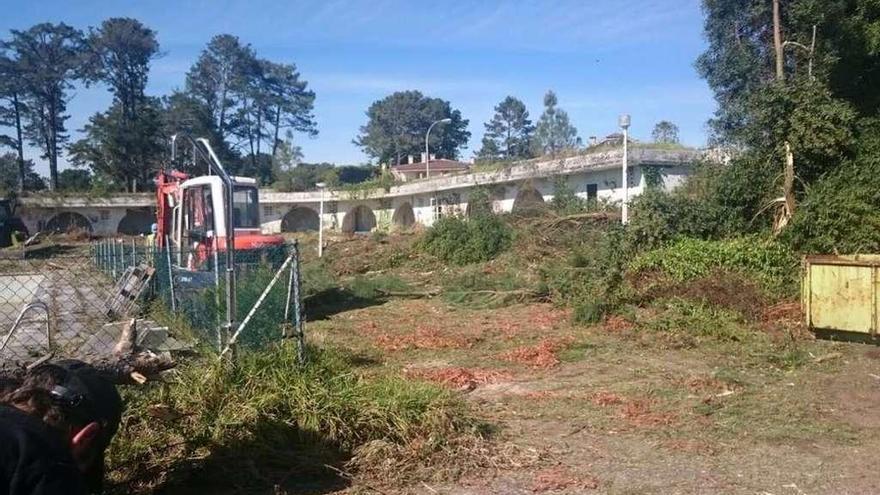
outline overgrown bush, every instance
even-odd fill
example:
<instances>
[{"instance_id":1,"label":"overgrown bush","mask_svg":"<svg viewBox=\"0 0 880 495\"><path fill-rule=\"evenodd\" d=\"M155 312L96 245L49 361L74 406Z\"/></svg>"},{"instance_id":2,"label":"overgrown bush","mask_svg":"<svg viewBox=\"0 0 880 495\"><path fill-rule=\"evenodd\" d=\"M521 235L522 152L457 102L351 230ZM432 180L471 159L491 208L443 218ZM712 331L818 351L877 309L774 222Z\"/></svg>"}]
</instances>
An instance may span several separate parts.
<instances>
[{"instance_id":1,"label":"overgrown bush","mask_svg":"<svg viewBox=\"0 0 880 495\"><path fill-rule=\"evenodd\" d=\"M770 215L765 208L773 193L773 180L777 174L767 160L751 155L735 158L729 165L699 164L681 186L670 192L653 187L632 201L628 235L632 243L644 249L654 248L665 242L682 237L713 239L760 232L768 227Z\"/></svg>"},{"instance_id":2,"label":"overgrown bush","mask_svg":"<svg viewBox=\"0 0 880 495\"><path fill-rule=\"evenodd\" d=\"M447 262L462 265L479 262L488 261L509 248L512 240L512 231L501 219L493 215L476 215L467 220L454 216L441 218L427 231L424 238L420 244L423 250Z\"/></svg>"},{"instance_id":3,"label":"overgrown bush","mask_svg":"<svg viewBox=\"0 0 880 495\"><path fill-rule=\"evenodd\" d=\"M634 273L656 270L676 281L685 281L709 275L713 270L721 269L739 273L754 278L763 289L780 294L792 294L797 293L798 261L794 253L781 243L756 236L748 236L726 240L704 240L685 238L663 247L646 252L637 257L628 267Z\"/></svg>"},{"instance_id":4,"label":"overgrown bush","mask_svg":"<svg viewBox=\"0 0 880 495\"><path fill-rule=\"evenodd\" d=\"M798 208L789 228L784 231L783 239L798 251L818 253L872 253L880 251L880 156L870 155L848 162L815 184Z\"/></svg>"}]
</instances>

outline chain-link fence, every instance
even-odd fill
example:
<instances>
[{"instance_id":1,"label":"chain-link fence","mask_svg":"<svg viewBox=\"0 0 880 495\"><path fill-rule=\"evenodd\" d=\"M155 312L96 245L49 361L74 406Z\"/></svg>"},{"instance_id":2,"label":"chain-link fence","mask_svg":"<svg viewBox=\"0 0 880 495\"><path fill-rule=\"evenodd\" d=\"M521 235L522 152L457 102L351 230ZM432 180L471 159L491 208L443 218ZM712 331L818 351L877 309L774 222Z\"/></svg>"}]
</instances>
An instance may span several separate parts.
<instances>
[{"instance_id":1,"label":"chain-link fence","mask_svg":"<svg viewBox=\"0 0 880 495\"><path fill-rule=\"evenodd\" d=\"M101 240L86 247L51 246L22 253L21 258L0 260L0 365L26 364L47 355L95 360L112 356L124 324L132 318L138 318L138 345L160 352L190 349L209 352L220 352L231 343L244 348L257 348L286 337L302 337L298 247L294 244L236 252L234 267L235 289L232 293L235 312L233 324L227 325L226 269L225 254L194 250L158 249L143 238Z\"/></svg>"}]
</instances>

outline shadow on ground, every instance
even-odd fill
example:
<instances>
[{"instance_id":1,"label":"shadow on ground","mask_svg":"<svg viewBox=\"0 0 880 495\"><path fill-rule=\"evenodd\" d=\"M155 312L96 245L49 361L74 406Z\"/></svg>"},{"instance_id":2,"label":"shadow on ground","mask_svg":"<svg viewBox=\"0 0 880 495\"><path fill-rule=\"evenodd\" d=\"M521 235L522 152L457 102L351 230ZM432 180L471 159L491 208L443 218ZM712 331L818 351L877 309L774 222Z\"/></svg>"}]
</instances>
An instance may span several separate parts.
<instances>
[{"instance_id":1,"label":"shadow on ground","mask_svg":"<svg viewBox=\"0 0 880 495\"><path fill-rule=\"evenodd\" d=\"M351 455L315 433L301 431L296 427L278 420L263 418L258 421L252 436L221 446L212 446L204 457L195 452L171 465L159 466L154 469L140 467L126 480L111 488L110 493L148 493L184 495L209 493L223 495L263 493L298 495L316 495L332 493L346 488L351 484L338 473ZM164 481L157 485L144 487L154 480L161 479L164 472Z\"/></svg>"},{"instance_id":2,"label":"shadow on ground","mask_svg":"<svg viewBox=\"0 0 880 495\"><path fill-rule=\"evenodd\" d=\"M305 315L307 321L315 321L324 320L336 314L348 311L384 304L388 299L380 297L366 297L360 296L345 288L333 287L305 297L304 302Z\"/></svg>"}]
</instances>

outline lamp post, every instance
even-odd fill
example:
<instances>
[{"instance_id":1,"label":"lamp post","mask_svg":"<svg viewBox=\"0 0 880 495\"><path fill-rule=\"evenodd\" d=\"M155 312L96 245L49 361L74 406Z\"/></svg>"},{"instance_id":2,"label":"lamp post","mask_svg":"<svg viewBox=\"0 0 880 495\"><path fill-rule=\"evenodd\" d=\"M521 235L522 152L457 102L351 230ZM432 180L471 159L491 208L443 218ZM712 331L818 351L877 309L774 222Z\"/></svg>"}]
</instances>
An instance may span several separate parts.
<instances>
[{"instance_id":1,"label":"lamp post","mask_svg":"<svg viewBox=\"0 0 880 495\"><path fill-rule=\"evenodd\" d=\"M623 133L623 147L622 170L622 176L623 198L621 213L621 221L625 226L628 222L628 129L631 123L631 119L629 114L622 114L619 118L619 125L622 129Z\"/></svg>"},{"instance_id":2,"label":"lamp post","mask_svg":"<svg viewBox=\"0 0 880 495\"><path fill-rule=\"evenodd\" d=\"M323 182L319 182L315 184L321 191L319 207L319 228L318 251L318 258L322 257L323 251L323 233L324 211L324 192L327 184Z\"/></svg>"},{"instance_id":3,"label":"lamp post","mask_svg":"<svg viewBox=\"0 0 880 495\"><path fill-rule=\"evenodd\" d=\"M430 173L429 162L430 164L429 143L429 136L432 129L435 125L443 123L443 124L452 122L452 118L446 118L433 122L429 127L426 133L425 138L425 152L426 174L426 178L428 178Z\"/></svg>"}]
</instances>

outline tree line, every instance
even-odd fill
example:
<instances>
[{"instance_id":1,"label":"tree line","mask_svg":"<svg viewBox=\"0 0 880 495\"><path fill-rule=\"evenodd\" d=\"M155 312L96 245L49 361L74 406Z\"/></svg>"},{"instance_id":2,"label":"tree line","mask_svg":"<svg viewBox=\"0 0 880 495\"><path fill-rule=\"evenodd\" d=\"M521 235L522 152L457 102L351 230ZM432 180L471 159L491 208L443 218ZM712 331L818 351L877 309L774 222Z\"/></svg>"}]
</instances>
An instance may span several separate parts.
<instances>
[{"instance_id":1,"label":"tree line","mask_svg":"<svg viewBox=\"0 0 880 495\"><path fill-rule=\"evenodd\" d=\"M150 190L155 174L167 160L169 136L180 131L209 139L231 172L254 177L281 190L304 190L321 181L334 184L367 180L379 172L375 167L334 167L327 164L304 164L301 149L294 144L294 135L315 136L318 131L313 111L315 95L294 65L260 58L252 47L231 34L214 35L186 73L182 88L160 96L146 94L151 66L162 54L156 31L131 18L111 18L83 31L63 23L41 23L24 30L11 30L6 39L0 39L0 147L9 151L0 155L0 190L9 191L38 189L132 191ZM450 122L437 126L428 139L432 154L457 160L470 139L469 122L450 102L414 90L397 92L373 103L366 111L367 121L354 141L375 163L399 164L423 152L425 132L432 123L447 118ZM534 125L523 101L509 95L496 106L494 116L484 124L485 132L475 158L486 161L513 160L556 154L583 146L566 112L558 106L556 94L549 90L544 98L544 110ZM105 87L112 97L109 107L91 116L80 132L81 138L71 142L67 107L76 87ZM38 156L48 164L49 176L47 182L34 172L34 161L25 156L29 146L40 151ZM677 141L677 127L665 121L660 133L656 139ZM58 170L65 153L73 167Z\"/></svg>"},{"instance_id":2,"label":"tree line","mask_svg":"<svg viewBox=\"0 0 880 495\"><path fill-rule=\"evenodd\" d=\"M12 151L0 158L0 169L14 168L15 189L39 189L42 184L25 152L26 144L38 148L49 169L48 188L57 190L63 185L81 187L96 180L109 188L133 191L147 189L166 155L168 136L178 131L209 137L232 171L271 181L274 156L283 142L291 141L293 132L314 136L317 131L313 110L314 95L293 64L280 63L258 57L253 49L233 35L223 34L213 37L187 73L184 88L162 96L146 95L151 63L162 54L156 32L133 18L110 18L84 32L64 23L41 23L24 30L11 30L7 39L0 40L0 142ZM78 141L70 142L67 105L77 84L84 86L101 85L113 95L109 108L90 117ZM75 168L59 172L59 159L66 150Z\"/></svg>"}]
</instances>

